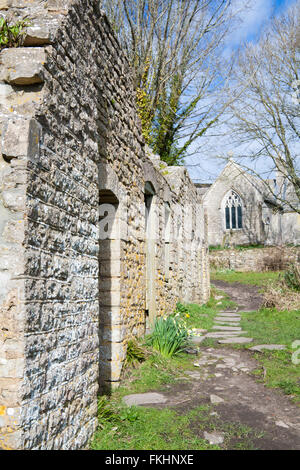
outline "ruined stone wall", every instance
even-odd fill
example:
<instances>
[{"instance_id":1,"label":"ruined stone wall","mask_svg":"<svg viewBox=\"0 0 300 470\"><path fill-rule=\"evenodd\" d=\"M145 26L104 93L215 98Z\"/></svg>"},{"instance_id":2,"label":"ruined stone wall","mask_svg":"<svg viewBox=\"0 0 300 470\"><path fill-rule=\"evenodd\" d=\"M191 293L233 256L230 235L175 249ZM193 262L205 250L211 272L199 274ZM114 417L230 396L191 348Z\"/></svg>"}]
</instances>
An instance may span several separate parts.
<instances>
[{"instance_id":1,"label":"ruined stone wall","mask_svg":"<svg viewBox=\"0 0 300 470\"><path fill-rule=\"evenodd\" d=\"M242 272L254 271L259 272L272 270L281 270L286 269L289 265L300 261L300 247L267 247L263 248L256 248L240 250L236 249L231 249L211 251L209 255L211 269L230 269Z\"/></svg>"},{"instance_id":2,"label":"ruined stone wall","mask_svg":"<svg viewBox=\"0 0 300 470\"><path fill-rule=\"evenodd\" d=\"M148 280L146 271L147 243L145 208L145 183L150 182L154 186L151 255L152 283L151 318L173 311L177 301L202 302L209 297L209 278L204 213L192 183L184 169L165 169L156 158L146 153L136 112L130 68L96 0L6 0L0 3L0 14L21 18L28 15L30 23L23 48L3 50L0 54L0 119L1 141L0 178L0 448L27 449L76 449L86 447L96 427L97 393L100 387L118 385L129 338L143 335L147 325L146 293ZM101 211L107 202L115 208L113 225L105 236L101 235ZM166 241L166 203L170 210L170 234Z\"/></svg>"}]
</instances>

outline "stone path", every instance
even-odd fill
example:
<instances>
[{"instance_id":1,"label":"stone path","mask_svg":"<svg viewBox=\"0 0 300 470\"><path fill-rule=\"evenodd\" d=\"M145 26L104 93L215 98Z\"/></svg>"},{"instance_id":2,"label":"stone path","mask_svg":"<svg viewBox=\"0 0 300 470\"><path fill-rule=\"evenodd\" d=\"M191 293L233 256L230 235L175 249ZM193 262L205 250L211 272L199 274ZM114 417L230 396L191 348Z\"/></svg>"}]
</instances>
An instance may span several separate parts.
<instances>
[{"instance_id":1,"label":"stone path","mask_svg":"<svg viewBox=\"0 0 300 470\"><path fill-rule=\"evenodd\" d=\"M210 348L202 347L198 357L191 356L191 370L186 370L182 376L174 384L166 385L162 390L125 396L123 400L128 406L133 405L151 407L162 409L167 408L175 409L179 414L186 413L202 404L209 407L209 422L199 422L196 426L199 437L203 438L212 444L217 444L223 447L224 438L228 438L226 425L235 423L255 430L257 436L253 441L254 448L264 450L300 450L300 423L299 408L277 390L266 388L263 383L257 382L252 375L253 371L257 369L258 364L251 354L246 350L238 350ZM232 448L233 442L226 445L226 448Z\"/></svg>"},{"instance_id":2,"label":"stone path","mask_svg":"<svg viewBox=\"0 0 300 470\"><path fill-rule=\"evenodd\" d=\"M236 313L236 311L222 311L224 312L219 312L214 322L213 331L200 336L200 338L202 341L206 338L212 338L217 339L219 344L244 344L251 343L254 339L245 337L247 333L246 331L243 331L240 325L241 316ZM193 340L194 344L201 342L198 337Z\"/></svg>"},{"instance_id":3,"label":"stone path","mask_svg":"<svg viewBox=\"0 0 300 470\"><path fill-rule=\"evenodd\" d=\"M205 439L211 444L216 444L223 448L229 448L234 447L234 442L228 442L228 434L226 424L249 426L256 434L251 441L254 448L264 450L300 450L300 421L299 408L278 390L265 388L264 384L254 379L253 372L260 366L249 351L260 352L266 349L284 350L284 345L265 344L252 346L246 350L225 348L220 349L202 346L201 344L205 338L215 338L220 344L250 343L254 340L245 336L247 332L240 326L241 316L238 312L250 310L244 296L243 310L217 312L211 332L205 332L199 329L193 341L195 349L190 348L190 354L199 354L199 356L191 356L191 370L187 370L178 380L177 384L167 385L164 390L155 391L151 393L130 395L122 399L128 405L148 406L162 408L174 408L179 413L184 413L202 404L210 407L210 421L199 422L199 436Z\"/></svg>"}]
</instances>

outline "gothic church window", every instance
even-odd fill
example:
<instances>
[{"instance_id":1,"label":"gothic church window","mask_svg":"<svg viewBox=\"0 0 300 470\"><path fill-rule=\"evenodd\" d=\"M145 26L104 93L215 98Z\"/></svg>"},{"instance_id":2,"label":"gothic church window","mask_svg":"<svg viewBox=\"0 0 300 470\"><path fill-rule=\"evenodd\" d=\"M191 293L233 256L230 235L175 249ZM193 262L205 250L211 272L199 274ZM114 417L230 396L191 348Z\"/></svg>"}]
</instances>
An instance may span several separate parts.
<instances>
[{"instance_id":1,"label":"gothic church window","mask_svg":"<svg viewBox=\"0 0 300 470\"><path fill-rule=\"evenodd\" d=\"M242 201L238 194L233 191L231 191L227 198L225 202L225 223L226 229L242 229L243 227Z\"/></svg>"}]
</instances>

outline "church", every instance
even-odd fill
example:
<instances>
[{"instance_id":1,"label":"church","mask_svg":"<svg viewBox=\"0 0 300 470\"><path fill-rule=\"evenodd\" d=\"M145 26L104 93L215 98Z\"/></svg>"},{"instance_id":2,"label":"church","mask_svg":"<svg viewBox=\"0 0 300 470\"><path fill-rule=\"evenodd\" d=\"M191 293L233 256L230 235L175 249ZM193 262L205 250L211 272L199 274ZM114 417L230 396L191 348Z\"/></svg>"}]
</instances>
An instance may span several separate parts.
<instances>
[{"instance_id":1,"label":"church","mask_svg":"<svg viewBox=\"0 0 300 470\"><path fill-rule=\"evenodd\" d=\"M264 245L268 246L287 245L300 245L300 213L291 209L287 203L281 201L293 201L293 207L297 206L297 199L286 179L281 173L277 173L276 179L263 181L247 172L231 158L218 178L211 184L197 184L198 192L201 196L207 214L208 236L208 242L210 246Z\"/></svg>"}]
</instances>

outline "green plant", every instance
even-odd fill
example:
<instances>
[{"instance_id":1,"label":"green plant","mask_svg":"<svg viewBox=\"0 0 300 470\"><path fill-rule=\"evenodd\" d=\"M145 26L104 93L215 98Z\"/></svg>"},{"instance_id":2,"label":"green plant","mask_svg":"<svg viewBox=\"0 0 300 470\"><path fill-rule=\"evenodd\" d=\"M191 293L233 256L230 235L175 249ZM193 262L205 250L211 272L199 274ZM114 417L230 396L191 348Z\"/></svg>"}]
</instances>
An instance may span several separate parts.
<instances>
[{"instance_id":1,"label":"green plant","mask_svg":"<svg viewBox=\"0 0 300 470\"><path fill-rule=\"evenodd\" d=\"M100 427L103 427L103 424L107 422L113 422L117 421L117 415L106 396L100 396L98 400L97 409L98 413L98 419Z\"/></svg>"},{"instance_id":2,"label":"green plant","mask_svg":"<svg viewBox=\"0 0 300 470\"><path fill-rule=\"evenodd\" d=\"M129 407L128 407L121 410L120 415L120 420L123 421L128 421L132 423L139 419L137 418L139 417L137 408L133 406Z\"/></svg>"},{"instance_id":3,"label":"green plant","mask_svg":"<svg viewBox=\"0 0 300 470\"><path fill-rule=\"evenodd\" d=\"M144 361L146 358L146 351L142 347L138 345L137 341L133 339L132 339L128 341L127 348L125 363L125 367L131 365L131 366L135 366L139 363Z\"/></svg>"},{"instance_id":4,"label":"green plant","mask_svg":"<svg viewBox=\"0 0 300 470\"><path fill-rule=\"evenodd\" d=\"M25 33L25 28L29 26L28 20L20 20L14 23L10 23L8 19L0 16L0 51L4 48L19 47L23 44Z\"/></svg>"},{"instance_id":5,"label":"green plant","mask_svg":"<svg viewBox=\"0 0 300 470\"><path fill-rule=\"evenodd\" d=\"M297 291L300 291L300 265L298 262L297 264L293 264L288 267L284 274L284 279L287 286L291 289L293 289Z\"/></svg>"},{"instance_id":6,"label":"green plant","mask_svg":"<svg viewBox=\"0 0 300 470\"><path fill-rule=\"evenodd\" d=\"M147 339L147 344L157 350L165 357L170 357L182 351L184 347L188 344L189 332L184 322L177 313L169 316L170 317L161 317L155 320L154 329Z\"/></svg>"},{"instance_id":7,"label":"green plant","mask_svg":"<svg viewBox=\"0 0 300 470\"><path fill-rule=\"evenodd\" d=\"M180 313L181 314L185 314L189 312L188 308L186 308L188 307L182 304L183 303L178 302L176 305L176 312Z\"/></svg>"}]
</instances>

